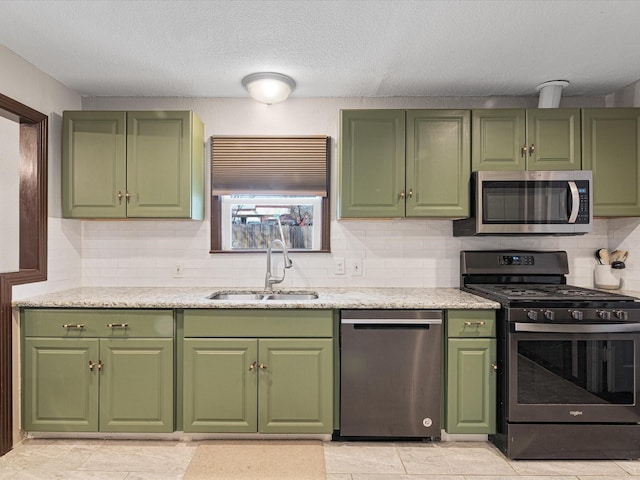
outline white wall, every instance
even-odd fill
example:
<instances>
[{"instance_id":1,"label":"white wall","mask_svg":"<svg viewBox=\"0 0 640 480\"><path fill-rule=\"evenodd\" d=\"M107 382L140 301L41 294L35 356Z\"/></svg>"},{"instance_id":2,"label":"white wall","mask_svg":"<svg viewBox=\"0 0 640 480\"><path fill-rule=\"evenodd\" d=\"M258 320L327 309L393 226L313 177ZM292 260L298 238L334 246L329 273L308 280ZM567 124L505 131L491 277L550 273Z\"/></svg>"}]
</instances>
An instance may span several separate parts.
<instances>
[{"instance_id":1,"label":"white wall","mask_svg":"<svg viewBox=\"0 0 640 480\"><path fill-rule=\"evenodd\" d=\"M0 272L14 272L19 270L19 188L20 172L19 123L0 116L0 169L1 173L0 180Z\"/></svg>"},{"instance_id":2,"label":"white wall","mask_svg":"<svg viewBox=\"0 0 640 480\"><path fill-rule=\"evenodd\" d=\"M13 287L13 299L20 298L34 294L49 292L81 285L81 226L78 222L61 220L61 183L60 179L61 139L61 114L64 109L80 109L81 101L80 96L52 78L46 75L4 47L0 46L0 93L47 115L49 119L48 170L48 202L49 210L48 233L48 281ZM19 325L18 317L14 314L13 325L13 402L14 444L20 440L20 358ZM7 255L7 251L0 249L0 256Z\"/></svg>"},{"instance_id":3,"label":"white wall","mask_svg":"<svg viewBox=\"0 0 640 480\"><path fill-rule=\"evenodd\" d=\"M288 271L283 287L358 286L454 287L459 285L459 251L463 249L500 248L561 249L569 251L571 264L571 283L591 287L595 249L607 246L607 220L598 220L593 234L579 237L527 237L453 238L451 220L398 219L394 220L336 220L337 165L338 159L337 144L340 109L371 108L466 108L537 107L537 97L377 98L326 98L290 99L281 104L267 106L248 99L194 98L83 98L83 109L129 110L160 109L191 109L204 121L207 140L211 135L282 135L325 134L332 137L331 254L315 253L293 253L294 267ZM132 221L110 222L83 221L83 284L98 286L196 286L228 287L238 286L259 288L263 287L266 264L265 254L209 254L210 222L174 221ZM604 98L564 98L561 106L604 107ZM334 258L345 258L347 266L347 275L333 275ZM354 276L349 273L352 260L362 260L363 276ZM173 277L176 265L183 267L184 275L180 278Z\"/></svg>"},{"instance_id":4,"label":"white wall","mask_svg":"<svg viewBox=\"0 0 640 480\"><path fill-rule=\"evenodd\" d=\"M34 294L49 292L81 285L81 226L77 221L61 220L61 117L63 109L81 109L81 97L6 48L0 46L0 93L24 104L48 116L49 125L48 162L48 209L49 213L48 232L48 281L14 287L13 292L13 299L23 298Z\"/></svg>"}]
</instances>

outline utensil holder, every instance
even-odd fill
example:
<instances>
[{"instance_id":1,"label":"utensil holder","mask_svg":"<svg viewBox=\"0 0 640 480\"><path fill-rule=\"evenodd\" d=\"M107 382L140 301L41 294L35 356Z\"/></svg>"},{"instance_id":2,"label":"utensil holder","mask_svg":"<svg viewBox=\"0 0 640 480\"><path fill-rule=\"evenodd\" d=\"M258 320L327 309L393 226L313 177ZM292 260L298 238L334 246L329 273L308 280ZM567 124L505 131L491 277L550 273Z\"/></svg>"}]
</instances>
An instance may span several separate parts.
<instances>
[{"instance_id":1,"label":"utensil holder","mask_svg":"<svg viewBox=\"0 0 640 480\"><path fill-rule=\"evenodd\" d=\"M618 289L620 286L620 279L613 275L612 268L608 265L596 265L594 272L594 283L596 288L605 289Z\"/></svg>"}]
</instances>

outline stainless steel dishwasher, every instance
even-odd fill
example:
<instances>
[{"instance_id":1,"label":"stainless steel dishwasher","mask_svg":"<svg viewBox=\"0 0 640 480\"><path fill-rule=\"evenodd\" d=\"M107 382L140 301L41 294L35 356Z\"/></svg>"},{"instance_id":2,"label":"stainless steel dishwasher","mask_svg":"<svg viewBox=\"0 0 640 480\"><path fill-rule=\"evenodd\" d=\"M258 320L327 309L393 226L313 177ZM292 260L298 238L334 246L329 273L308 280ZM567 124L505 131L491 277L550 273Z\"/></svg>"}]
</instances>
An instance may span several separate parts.
<instances>
[{"instance_id":1,"label":"stainless steel dishwasher","mask_svg":"<svg viewBox=\"0 0 640 480\"><path fill-rule=\"evenodd\" d=\"M341 310L341 327L340 366L341 374L340 437L397 437L440 438L440 396L441 374L442 312L438 310Z\"/></svg>"}]
</instances>

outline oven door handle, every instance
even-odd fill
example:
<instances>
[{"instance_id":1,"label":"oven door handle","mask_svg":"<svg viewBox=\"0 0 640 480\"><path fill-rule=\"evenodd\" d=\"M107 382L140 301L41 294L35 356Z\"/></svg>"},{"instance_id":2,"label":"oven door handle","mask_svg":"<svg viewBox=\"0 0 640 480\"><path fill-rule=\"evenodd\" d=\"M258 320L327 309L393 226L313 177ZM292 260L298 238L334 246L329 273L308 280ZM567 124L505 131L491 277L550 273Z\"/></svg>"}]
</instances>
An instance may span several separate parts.
<instances>
[{"instance_id":1,"label":"oven door handle","mask_svg":"<svg viewBox=\"0 0 640 480\"><path fill-rule=\"evenodd\" d=\"M569 224L574 224L576 221L578 216L580 204L580 200L579 193L576 182L574 181L569 181L568 183L569 189L571 193L572 202L570 215L568 221Z\"/></svg>"},{"instance_id":2,"label":"oven door handle","mask_svg":"<svg viewBox=\"0 0 640 480\"><path fill-rule=\"evenodd\" d=\"M540 323L523 323L515 322L514 327L516 332L558 333L613 333L636 332L640 332L640 323L622 323L600 324L562 324Z\"/></svg>"}]
</instances>

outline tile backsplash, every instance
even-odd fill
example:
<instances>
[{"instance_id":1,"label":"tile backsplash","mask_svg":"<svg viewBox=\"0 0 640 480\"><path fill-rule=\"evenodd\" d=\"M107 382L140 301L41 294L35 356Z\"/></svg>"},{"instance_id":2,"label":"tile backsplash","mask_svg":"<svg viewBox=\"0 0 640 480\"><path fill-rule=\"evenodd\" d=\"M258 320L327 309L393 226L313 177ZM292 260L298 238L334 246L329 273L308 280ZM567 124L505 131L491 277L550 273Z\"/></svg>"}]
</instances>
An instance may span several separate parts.
<instances>
[{"instance_id":1,"label":"tile backsplash","mask_svg":"<svg viewBox=\"0 0 640 480\"><path fill-rule=\"evenodd\" d=\"M497 249L567 250L570 258L570 283L582 286L593 286L594 252L616 237L608 231L608 220L596 220L592 234L581 236L557 237L453 237L451 220L334 220L331 225L331 253L292 253L293 268L287 271L282 287L338 287L361 286L400 287L459 287L459 250ZM82 221L82 283L86 286L168 286L263 287L267 256L263 253L247 254L209 254L209 223L190 221ZM334 259L345 259L345 274L335 274ZM274 264L280 272L280 255L274 255ZM354 263L361 266L360 274L354 273Z\"/></svg>"}]
</instances>

